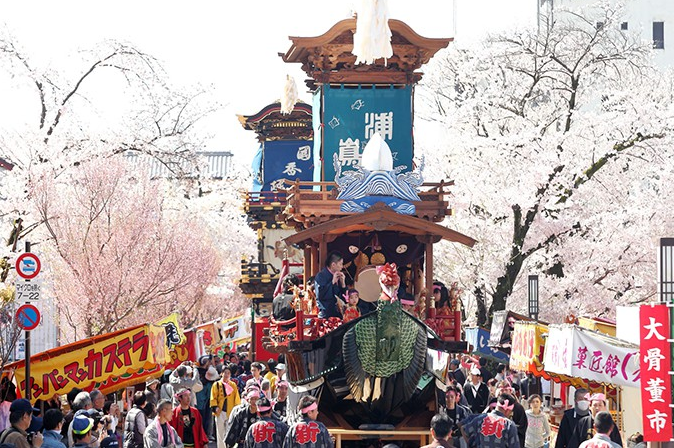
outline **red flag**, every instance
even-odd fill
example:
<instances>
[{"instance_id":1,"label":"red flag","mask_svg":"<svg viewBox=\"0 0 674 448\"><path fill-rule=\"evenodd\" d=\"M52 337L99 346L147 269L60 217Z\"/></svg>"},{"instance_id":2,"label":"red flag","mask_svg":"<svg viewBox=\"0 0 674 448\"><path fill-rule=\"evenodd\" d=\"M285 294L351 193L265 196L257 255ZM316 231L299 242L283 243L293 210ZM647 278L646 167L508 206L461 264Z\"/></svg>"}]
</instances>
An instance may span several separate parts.
<instances>
[{"instance_id":1,"label":"red flag","mask_svg":"<svg viewBox=\"0 0 674 448\"><path fill-rule=\"evenodd\" d=\"M274 296L275 297L283 292L283 281L285 278L289 273L289 262L287 258L283 258L282 265L280 274L278 282L274 291L273 297Z\"/></svg>"},{"instance_id":2,"label":"red flag","mask_svg":"<svg viewBox=\"0 0 674 448\"><path fill-rule=\"evenodd\" d=\"M649 442L662 441L669 441L672 437L672 411L670 407L671 393L671 385L669 375L671 368L671 358L668 339L670 338L670 327L669 310L665 304L640 306L640 362L641 390L644 440Z\"/></svg>"}]
</instances>

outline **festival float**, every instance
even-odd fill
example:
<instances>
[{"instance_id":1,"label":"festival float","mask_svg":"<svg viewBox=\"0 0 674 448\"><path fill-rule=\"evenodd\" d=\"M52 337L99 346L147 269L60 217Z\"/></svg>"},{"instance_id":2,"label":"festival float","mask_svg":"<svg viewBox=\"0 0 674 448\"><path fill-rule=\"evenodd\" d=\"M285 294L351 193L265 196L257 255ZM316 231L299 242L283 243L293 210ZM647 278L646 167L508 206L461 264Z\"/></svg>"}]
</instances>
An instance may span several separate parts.
<instances>
[{"instance_id":1,"label":"festival float","mask_svg":"<svg viewBox=\"0 0 674 448\"><path fill-rule=\"evenodd\" d=\"M391 54L360 65L352 52L358 32L356 18L341 20L320 37L291 37L292 46L282 57L286 63L300 63L309 77L306 83L313 96L312 107L299 103L300 111L284 109L279 100L252 116L239 116L243 127L255 131L261 144L255 164L258 170L257 188L246 196L244 207L259 232L259 258L243 262L242 288L253 301L255 339L263 342L255 358L266 362L267 354L284 353L292 395L312 394L320 399L321 419L330 427L342 430L416 428L423 442L436 402L436 380L441 380L450 353L466 352L467 344L462 340L460 288L434 284L434 244L444 240L473 247L475 240L440 224L452 214L448 199L451 182L423 182L423 158L415 158L413 135L414 87L423 75L419 69L452 40L421 37L403 22L389 19ZM319 273L332 250L343 255L346 283L360 292L360 300L369 303L371 311L345 323L341 318L318 318L311 289L306 288L307 280ZM279 246L285 251L300 251L294 264L305 286L296 289L294 318L276 323L267 310L288 266L275 268L264 277L255 270L267 264L264 247ZM281 240L270 241L272 231L287 233ZM433 289L440 290L444 300L436 303ZM307 128L307 115L311 114L311 128Z\"/></svg>"}]
</instances>

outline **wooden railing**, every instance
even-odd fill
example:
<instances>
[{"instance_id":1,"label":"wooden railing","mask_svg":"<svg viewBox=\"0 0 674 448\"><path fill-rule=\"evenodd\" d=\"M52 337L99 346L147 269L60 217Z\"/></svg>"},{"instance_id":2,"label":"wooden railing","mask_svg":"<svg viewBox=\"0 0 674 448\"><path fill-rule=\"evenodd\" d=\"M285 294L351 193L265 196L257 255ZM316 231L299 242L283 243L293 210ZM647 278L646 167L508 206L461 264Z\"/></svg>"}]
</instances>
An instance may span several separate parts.
<instances>
[{"instance_id":1,"label":"wooden railing","mask_svg":"<svg viewBox=\"0 0 674 448\"><path fill-rule=\"evenodd\" d=\"M283 321L276 321L270 317L270 337L272 341L278 345L284 345L291 341L301 341L312 340L322 336L333 329L341 325L341 319L336 318L324 319L320 318L315 314L311 314L305 313L301 310L296 310L296 314L294 318ZM435 308L429 309L429 315L425 322L442 340L451 341L461 341L461 311L455 311L450 314L434 314Z\"/></svg>"}]
</instances>

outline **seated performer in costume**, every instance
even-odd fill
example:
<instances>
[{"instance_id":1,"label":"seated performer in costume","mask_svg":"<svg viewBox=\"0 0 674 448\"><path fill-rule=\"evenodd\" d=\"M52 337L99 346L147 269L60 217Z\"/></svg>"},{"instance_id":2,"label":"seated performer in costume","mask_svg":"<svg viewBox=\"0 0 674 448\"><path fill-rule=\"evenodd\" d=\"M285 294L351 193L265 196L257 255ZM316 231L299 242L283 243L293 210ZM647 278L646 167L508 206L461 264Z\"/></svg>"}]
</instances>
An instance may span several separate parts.
<instances>
[{"instance_id":1,"label":"seated performer in costume","mask_svg":"<svg viewBox=\"0 0 674 448\"><path fill-rule=\"evenodd\" d=\"M345 296L347 302L347 306L343 313L343 319L344 323L348 322L357 318L361 316L358 305L359 299L359 295L358 291L354 289L350 289Z\"/></svg>"}]
</instances>

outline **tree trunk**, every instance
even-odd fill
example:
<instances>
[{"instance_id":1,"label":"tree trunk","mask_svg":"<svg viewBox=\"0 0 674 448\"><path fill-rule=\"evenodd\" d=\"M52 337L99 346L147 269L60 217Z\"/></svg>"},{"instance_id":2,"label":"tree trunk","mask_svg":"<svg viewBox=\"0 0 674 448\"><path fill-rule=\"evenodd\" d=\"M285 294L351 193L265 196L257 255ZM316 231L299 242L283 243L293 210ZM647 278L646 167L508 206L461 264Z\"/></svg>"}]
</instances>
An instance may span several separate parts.
<instances>
[{"instance_id":1,"label":"tree trunk","mask_svg":"<svg viewBox=\"0 0 674 448\"><path fill-rule=\"evenodd\" d=\"M483 289L475 286L474 293L476 299L477 307L476 313L477 323L479 327L486 327L488 323L487 314L487 309L485 301L485 293Z\"/></svg>"},{"instance_id":2,"label":"tree trunk","mask_svg":"<svg viewBox=\"0 0 674 448\"><path fill-rule=\"evenodd\" d=\"M492 296L492 300L487 318L488 325L491 325L494 312L506 309L507 299L511 295L514 285L521 270L523 263L526 258L522 251L522 248L532 221L537 211L537 206L527 212L526 220L522 224L522 211L520 206L516 204L512 206L514 227L510 258L505 267L505 271L504 275L498 278L496 287Z\"/></svg>"}]
</instances>

